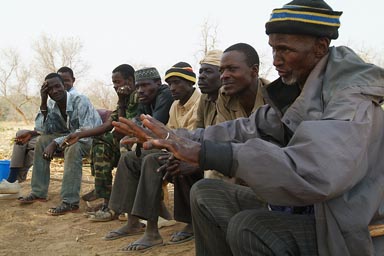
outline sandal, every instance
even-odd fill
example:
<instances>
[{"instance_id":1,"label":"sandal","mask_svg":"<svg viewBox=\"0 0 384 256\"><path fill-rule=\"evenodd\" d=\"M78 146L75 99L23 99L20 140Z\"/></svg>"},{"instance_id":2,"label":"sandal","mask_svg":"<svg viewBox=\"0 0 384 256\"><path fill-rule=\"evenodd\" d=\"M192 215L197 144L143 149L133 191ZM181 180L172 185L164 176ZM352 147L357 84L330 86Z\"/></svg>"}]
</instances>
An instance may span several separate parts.
<instances>
[{"instance_id":1,"label":"sandal","mask_svg":"<svg viewBox=\"0 0 384 256\"><path fill-rule=\"evenodd\" d=\"M76 204L65 203L67 202L62 202L59 206L55 207L49 209L47 213L52 216L56 216L65 214L69 212L75 212L79 210L79 205L75 203Z\"/></svg>"},{"instance_id":2,"label":"sandal","mask_svg":"<svg viewBox=\"0 0 384 256\"><path fill-rule=\"evenodd\" d=\"M114 220L118 218L118 216L115 212L111 210L107 207L108 208L101 209L96 212L95 213L94 215L90 215L89 218L90 221L97 222L105 222Z\"/></svg>"},{"instance_id":3,"label":"sandal","mask_svg":"<svg viewBox=\"0 0 384 256\"><path fill-rule=\"evenodd\" d=\"M43 202L47 202L48 201L47 198L42 198L38 197L31 193L29 195L20 197L19 196L18 201L22 204L31 204L37 201Z\"/></svg>"},{"instance_id":4,"label":"sandal","mask_svg":"<svg viewBox=\"0 0 384 256\"><path fill-rule=\"evenodd\" d=\"M120 251L128 253L143 252L153 249L160 246L164 246L165 245L163 242L159 242L154 244L152 244L141 242L135 241L120 249Z\"/></svg>"},{"instance_id":5,"label":"sandal","mask_svg":"<svg viewBox=\"0 0 384 256\"><path fill-rule=\"evenodd\" d=\"M167 244L178 244L186 242L191 240L194 239L194 235L193 232L182 231L178 231L178 232L173 233L170 240Z\"/></svg>"}]
</instances>

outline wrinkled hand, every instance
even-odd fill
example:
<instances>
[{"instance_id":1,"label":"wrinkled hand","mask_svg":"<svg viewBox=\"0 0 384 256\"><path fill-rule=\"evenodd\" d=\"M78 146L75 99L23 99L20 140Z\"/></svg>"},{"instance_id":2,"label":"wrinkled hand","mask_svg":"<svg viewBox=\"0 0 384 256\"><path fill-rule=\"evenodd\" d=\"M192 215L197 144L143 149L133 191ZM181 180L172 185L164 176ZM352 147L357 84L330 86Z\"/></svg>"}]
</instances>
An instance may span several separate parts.
<instances>
[{"instance_id":1,"label":"wrinkled hand","mask_svg":"<svg viewBox=\"0 0 384 256\"><path fill-rule=\"evenodd\" d=\"M168 129L160 122L148 115L142 115L141 117L143 125L153 132L157 136L157 140L155 137L153 139L149 140L143 144L144 149L150 149L155 148L162 149L166 149L170 152L172 152L177 159L187 162L193 165L198 165L199 153L201 148L201 144L199 142L195 142L186 138L178 136L170 130Z\"/></svg>"},{"instance_id":2,"label":"wrinkled hand","mask_svg":"<svg viewBox=\"0 0 384 256\"><path fill-rule=\"evenodd\" d=\"M149 130L138 125L134 122L131 120L122 117L118 117L120 122L112 122L112 125L114 125L116 131L127 136L122 139L121 142L123 144L143 143L156 137L156 135L154 134Z\"/></svg>"},{"instance_id":3,"label":"wrinkled hand","mask_svg":"<svg viewBox=\"0 0 384 256\"><path fill-rule=\"evenodd\" d=\"M158 168L156 172L165 172L164 178L162 179L166 179L168 175L172 177L180 175L183 176L188 176L197 173L201 172L200 168L194 165L179 160L172 154L169 156L160 156L158 160L162 161L166 160L165 164Z\"/></svg>"},{"instance_id":4,"label":"wrinkled hand","mask_svg":"<svg viewBox=\"0 0 384 256\"><path fill-rule=\"evenodd\" d=\"M53 158L53 156L57 148L57 145L55 141L52 141L45 149L43 153L43 158L46 160L51 161Z\"/></svg>"},{"instance_id":5,"label":"wrinkled hand","mask_svg":"<svg viewBox=\"0 0 384 256\"><path fill-rule=\"evenodd\" d=\"M59 146L63 149L72 145L76 143L80 140L79 134L77 133L73 133L68 135L67 135L63 142L63 143Z\"/></svg>"},{"instance_id":6,"label":"wrinkled hand","mask_svg":"<svg viewBox=\"0 0 384 256\"><path fill-rule=\"evenodd\" d=\"M143 144L143 148L147 150L155 148L162 149L166 149L174 154L176 158L194 165L198 165L199 155L201 144L185 138L178 136L175 134L163 124L149 115L141 115L140 118L143 125L149 129L143 128L137 125L133 121L120 117L118 122L112 122L116 130L129 136L135 136L136 138L129 139L130 143L134 143L138 142Z\"/></svg>"},{"instance_id":7,"label":"wrinkled hand","mask_svg":"<svg viewBox=\"0 0 384 256\"><path fill-rule=\"evenodd\" d=\"M27 143L28 143L28 142L32 137L32 133L31 135L30 131L25 131L24 133L20 134L15 138L14 139L14 140L17 145L23 145Z\"/></svg>"}]
</instances>

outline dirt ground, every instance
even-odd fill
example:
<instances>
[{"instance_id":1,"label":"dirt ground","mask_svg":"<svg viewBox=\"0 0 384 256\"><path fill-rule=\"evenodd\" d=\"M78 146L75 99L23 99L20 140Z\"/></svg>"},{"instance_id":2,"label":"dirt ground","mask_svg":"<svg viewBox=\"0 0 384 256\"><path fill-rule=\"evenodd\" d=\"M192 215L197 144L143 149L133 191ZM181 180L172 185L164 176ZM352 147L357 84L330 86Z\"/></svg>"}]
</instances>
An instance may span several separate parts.
<instances>
[{"instance_id":1,"label":"dirt ground","mask_svg":"<svg viewBox=\"0 0 384 256\"><path fill-rule=\"evenodd\" d=\"M124 254L118 250L141 236L138 235L111 241L105 241L101 238L109 231L119 228L125 223L118 220L101 223L90 222L84 214L86 207L86 203L81 201L79 213L71 213L56 217L46 215L48 209L59 204L62 173L63 171L60 161L56 160L51 165L51 181L49 189L49 202L37 202L31 205L22 206L15 200L0 200L0 256L9 255L15 256L22 255L117 255ZM18 129L32 128L18 123L0 122L0 159L10 159L12 147L11 140ZM182 244L161 246L145 252L129 253L133 255L190 256L194 255L194 240ZM90 167L84 166L83 173L82 194L90 191L93 187L93 178L90 174ZM161 228L160 232L165 242L169 240L172 233L181 229L185 225L179 222L175 226ZM21 184L23 196L30 192L30 184L31 172L29 172L27 181ZM171 185L169 189L170 201L172 201L173 192ZM97 201L92 203L96 205Z\"/></svg>"}]
</instances>

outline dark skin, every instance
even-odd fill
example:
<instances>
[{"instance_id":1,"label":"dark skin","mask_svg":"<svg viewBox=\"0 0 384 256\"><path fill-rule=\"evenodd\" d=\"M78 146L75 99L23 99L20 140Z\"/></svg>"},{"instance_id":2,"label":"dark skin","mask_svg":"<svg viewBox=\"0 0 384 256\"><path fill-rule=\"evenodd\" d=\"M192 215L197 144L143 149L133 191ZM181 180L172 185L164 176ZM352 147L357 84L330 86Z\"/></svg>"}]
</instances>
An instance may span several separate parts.
<instances>
[{"instance_id":1,"label":"dark skin","mask_svg":"<svg viewBox=\"0 0 384 256\"><path fill-rule=\"evenodd\" d=\"M173 76L168 78L167 78L166 82L167 82L170 88L171 93L174 100L179 100L180 105L184 105L189 99L193 93L194 92L193 83L180 77Z\"/></svg>"},{"instance_id":2,"label":"dark skin","mask_svg":"<svg viewBox=\"0 0 384 256\"><path fill-rule=\"evenodd\" d=\"M219 67L214 65L202 63L200 68L199 70L198 85L200 90L203 94L207 94L210 101L214 102L217 100L218 96L218 92L221 86L220 78L221 74L220 75Z\"/></svg>"},{"instance_id":3,"label":"dark skin","mask_svg":"<svg viewBox=\"0 0 384 256\"><path fill-rule=\"evenodd\" d=\"M324 37L322 38L318 38L310 36L279 34L271 34L269 37L269 44L272 48L273 58L273 64L278 72L279 76L282 78L283 82L289 85L297 82L302 89L308 76L312 70L322 57L327 54L330 41L330 39Z\"/></svg>"},{"instance_id":4,"label":"dark skin","mask_svg":"<svg viewBox=\"0 0 384 256\"><path fill-rule=\"evenodd\" d=\"M40 135L35 131L33 130L28 130L23 133L18 135L14 140L16 144L21 145L28 143L32 137ZM71 76L72 75L68 72L59 72L58 74L61 76L64 82L64 86L65 90L69 91L72 88L75 81L75 78ZM40 109L46 109L46 101L42 100L43 104ZM43 114L45 113L43 112L42 112ZM45 101L45 105L44 103Z\"/></svg>"},{"instance_id":5,"label":"dark skin","mask_svg":"<svg viewBox=\"0 0 384 256\"><path fill-rule=\"evenodd\" d=\"M148 105L149 104L153 104L156 98L158 90L161 84L161 80L155 80L157 81L151 80L140 80L142 81L136 82L136 87L137 91L138 99L140 103Z\"/></svg>"},{"instance_id":6,"label":"dark skin","mask_svg":"<svg viewBox=\"0 0 384 256\"><path fill-rule=\"evenodd\" d=\"M248 116L250 115L254 106L257 93L258 77L259 68L257 64L248 67L245 54L242 52L234 50L234 51L225 52L221 59L220 66L222 89L224 94L230 96L236 95L239 99L240 103L246 112Z\"/></svg>"},{"instance_id":7,"label":"dark skin","mask_svg":"<svg viewBox=\"0 0 384 256\"><path fill-rule=\"evenodd\" d=\"M118 103L119 112L118 113L119 117L125 117L125 111L127 106L125 104L131 93L134 91L133 78L129 77L128 79L124 79L120 72L112 73L112 81L114 85L114 88L119 98ZM113 129L112 120L110 119L101 125L97 127L83 131L74 133L68 135L62 145L63 148L74 144L78 142L82 138L101 135L108 131L110 131ZM121 134L116 134L120 139L124 136Z\"/></svg>"},{"instance_id":8,"label":"dark skin","mask_svg":"<svg viewBox=\"0 0 384 256\"><path fill-rule=\"evenodd\" d=\"M282 78L284 82L294 81L303 87L310 73L317 63L327 54L330 41L328 38L319 38L303 35L275 34L269 35L269 43L273 51L274 65ZM147 129L139 127L129 120L119 119L120 122L113 123L116 129L123 133L130 133L137 137L136 140L142 142L145 149L150 149L155 148L166 149L173 154L175 158L189 163L198 167L199 159L199 154L201 150L201 144L185 138L178 136L165 128L164 125L147 115L141 115L142 122ZM169 139L165 140L169 131L170 133Z\"/></svg>"},{"instance_id":9,"label":"dark skin","mask_svg":"<svg viewBox=\"0 0 384 256\"><path fill-rule=\"evenodd\" d=\"M174 157L198 167L198 154L200 150L200 143L196 142L190 140L176 135L162 123L148 115L141 115L140 118L143 124L147 128L140 127L130 120L123 118L119 118L119 122L113 122L115 129L124 134L129 134L132 138L123 139L122 143L142 143L145 150L146 149L161 148L166 149L170 152L172 152ZM168 140L165 139L169 133ZM192 152L189 156L188 152Z\"/></svg>"},{"instance_id":10,"label":"dark skin","mask_svg":"<svg viewBox=\"0 0 384 256\"><path fill-rule=\"evenodd\" d=\"M75 81L75 78L68 72L58 72L58 73L62 78L64 82L64 86L65 90L69 91L72 88Z\"/></svg>"},{"instance_id":11,"label":"dark skin","mask_svg":"<svg viewBox=\"0 0 384 256\"><path fill-rule=\"evenodd\" d=\"M18 145L23 145L29 142L32 137L36 136L39 134L35 131L33 130L29 130L20 134L16 137L14 138L14 142Z\"/></svg>"},{"instance_id":12,"label":"dark skin","mask_svg":"<svg viewBox=\"0 0 384 256\"><path fill-rule=\"evenodd\" d=\"M62 116L66 121L67 117L66 112L66 107L67 95L63 83L58 77L54 77L46 80L43 84L40 91L41 98L41 102L40 109L46 119L47 113L47 106L47 102L48 96L55 101L59 108ZM43 155L43 159L50 161L53 157L56 150L59 145L53 140L44 150Z\"/></svg>"},{"instance_id":13,"label":"dark skin","mask_svg":"<svg viewBox=\"0 0 384 256\"><path fill-rule=\"evenodd\" d=\"M165 163L156 171L164 173L163 180L167 179L180 174L185 175L189 175L196 172L202 172L197 166L193 166L183 162L179 162L173 155L165 154L159 158L159 161ZM144 248L141 244L149 245L153 245L164 242L158 230L157 224L157 220L147 220L147 226L144 235L137 240L122 249L124 251L139 251ZM159 136L146 129L135 125L134 125L132 121L124 118L119 118L119 120L129 121L127 122L135 129L126 129L119 126L119 122L112 122L116 130L118 130L124 134L137 137L126 137L120 142L127 144L145 142ZM139 218L129 213L128 214L128 221L126 225L119 230L121 231L128 232L132 232L132 227L136 227L139 223ZM153 118L161 130L162 131L158 133L165 138L170 130L162 123ZM188 224L181 230L189 233L193 233L193 229L191 224ZM176 237L171 238L175 241L182 239L182 237ZM144 120L145 115L141 115L141 119ZM143 137L138 136L138 132Z\"/></svg>"}]
</instances>

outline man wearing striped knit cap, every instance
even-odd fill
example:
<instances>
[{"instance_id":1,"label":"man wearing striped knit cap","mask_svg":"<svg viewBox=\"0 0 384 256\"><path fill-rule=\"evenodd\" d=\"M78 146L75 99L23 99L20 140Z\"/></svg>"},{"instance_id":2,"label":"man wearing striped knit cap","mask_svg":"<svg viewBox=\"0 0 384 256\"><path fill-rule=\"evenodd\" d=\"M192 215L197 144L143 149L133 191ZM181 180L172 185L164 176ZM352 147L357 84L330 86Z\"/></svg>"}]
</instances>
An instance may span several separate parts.
<instances>
[{"instance_id":1,"label":"man wearing striped knit cap","mask_svg":"<svg viewBox=\"0 0 384 256\"><path fill-rule=\"evenodd\" d=\"M330 46L331 40L338 38L341 12L333 11L329 5L321 0L295 0L274 11L266 25L266 30L273 55L273 63L279 75L278 79L263 88L263 92L268 104L261 106L248 118L242 118L197 130L193 137L200 140L195 141L182 137L180 132L163 132L149 116L143 122L160 138L144 143L144 148L167 148L176 158L199 166L201 170L214 169L227 176L242 178L250 187L239 186L212 179L204 179L194 184L191 190L191 207L197 255L307 255L334 256L339 255L362 256L384 255L384 237L371 232L373 225L384 223L384 159L382 155L384 148L384 113L380 106L384 100L384 69L365 62L349 48L344 46ZM267 205L290 206L285 212L272 209Z\"/></svg>"}]
</instances>

